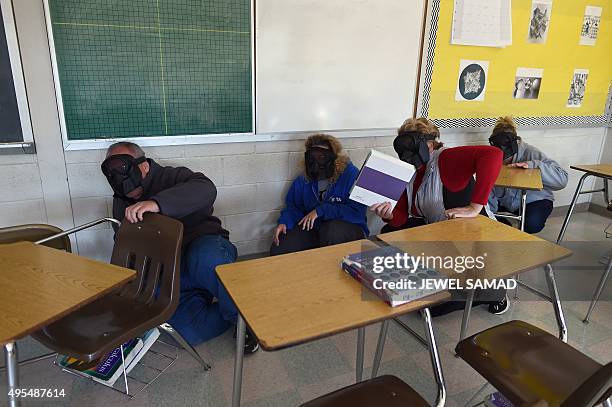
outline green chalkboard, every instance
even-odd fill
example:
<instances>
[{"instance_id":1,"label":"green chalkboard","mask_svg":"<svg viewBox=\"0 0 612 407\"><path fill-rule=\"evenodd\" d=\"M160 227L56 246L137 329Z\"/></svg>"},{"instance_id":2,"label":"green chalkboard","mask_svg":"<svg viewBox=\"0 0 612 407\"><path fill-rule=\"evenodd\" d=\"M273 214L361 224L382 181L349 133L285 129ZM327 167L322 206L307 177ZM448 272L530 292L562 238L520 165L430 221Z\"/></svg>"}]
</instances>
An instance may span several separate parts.
<instances>
[{"instance_id":1,"label":"green chalkboard","mask_svg":"<svg viewBox=\"0 0 612 407\"><path fill-rule=\"evenodd\" d=\"M252 97L250 0L48 0L68 140L206 134L243 133L252 131Z\"/></svg>"}]
</instances>

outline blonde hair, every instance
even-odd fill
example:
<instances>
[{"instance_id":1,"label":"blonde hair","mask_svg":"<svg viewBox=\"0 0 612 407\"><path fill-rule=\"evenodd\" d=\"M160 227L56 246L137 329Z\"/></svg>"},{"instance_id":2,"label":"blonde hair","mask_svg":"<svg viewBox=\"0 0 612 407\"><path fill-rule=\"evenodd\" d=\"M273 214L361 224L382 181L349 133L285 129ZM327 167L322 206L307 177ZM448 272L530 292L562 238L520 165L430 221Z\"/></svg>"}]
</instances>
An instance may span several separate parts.
<instances>
[{"instance_id":1,"label":"blonde hair","mask_svg":"<svg viewBox=\"0 0 612 407\"><path fill-rule=\"evenodd\" d=\"M507 116L503 117L499 117L497 120L492 132L492 136L499 133L512 133L517 140L521 140L517 133L516 125L513 120L512 116Z\"/></svg>"},{"instance_id":2,"label":"blonde hair","mask_svg":"<svg viewBox=\"0 0 612 407\"><path fill-rule=\"evenodd\" d=\"M419 118L409 118L405 120L398 130L398 136L408 133L416 132L425 135L433 142L434 148L436 150L442 147L443 143L438 140L440 136L440 132L438 127L432 122L426 118L421 117Z\"/></svg>"}]
</instances>

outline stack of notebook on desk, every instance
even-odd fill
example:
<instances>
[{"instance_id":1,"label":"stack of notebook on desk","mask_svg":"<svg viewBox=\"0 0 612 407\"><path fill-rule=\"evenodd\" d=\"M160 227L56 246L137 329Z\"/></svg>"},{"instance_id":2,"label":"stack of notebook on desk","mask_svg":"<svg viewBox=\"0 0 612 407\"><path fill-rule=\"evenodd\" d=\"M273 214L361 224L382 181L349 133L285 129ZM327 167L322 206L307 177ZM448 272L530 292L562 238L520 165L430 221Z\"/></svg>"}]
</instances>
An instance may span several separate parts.
<instances>
[{"instance_id":1,"label":"stack of notebook on desk","mask_svg":"<svg viewBox=\"0 0 612 407\"><path fill-rule=\"evenodd\" d=\"M384 246L379 248L349 255L344 258L341 264L342 269L383 300L393 307L408 303L444 290L444 281L447 277L432 269L422 267L414 262L411 256L398 248L391 246ZM402 260L401 264L395 264L391 267L384 267L396 261L387 261L387 265L383 260L389 258L396 259L398 254ZM403 261L407 257L407 263Z\"/></svg>"}]
</instances>

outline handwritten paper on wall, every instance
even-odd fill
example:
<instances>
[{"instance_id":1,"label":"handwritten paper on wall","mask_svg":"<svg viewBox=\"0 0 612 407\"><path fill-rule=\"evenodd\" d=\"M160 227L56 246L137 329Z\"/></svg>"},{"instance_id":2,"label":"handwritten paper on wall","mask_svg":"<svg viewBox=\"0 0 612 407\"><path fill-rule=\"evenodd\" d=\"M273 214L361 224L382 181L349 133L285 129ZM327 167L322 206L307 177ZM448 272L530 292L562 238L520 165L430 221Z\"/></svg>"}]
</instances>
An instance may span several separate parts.
<instances>
[{"instance_id":1,"label":"handwritten paper on wall","mask_svg":"<svg viewBox=\"0 0 612 407\"><path fill-rule=\"evenodd\" d=\"M497 47L504 47L512 44L511 0L454 0L454 7L453 24L451 32L451 44L462 45Z\"/></svg>"}]
</instances>

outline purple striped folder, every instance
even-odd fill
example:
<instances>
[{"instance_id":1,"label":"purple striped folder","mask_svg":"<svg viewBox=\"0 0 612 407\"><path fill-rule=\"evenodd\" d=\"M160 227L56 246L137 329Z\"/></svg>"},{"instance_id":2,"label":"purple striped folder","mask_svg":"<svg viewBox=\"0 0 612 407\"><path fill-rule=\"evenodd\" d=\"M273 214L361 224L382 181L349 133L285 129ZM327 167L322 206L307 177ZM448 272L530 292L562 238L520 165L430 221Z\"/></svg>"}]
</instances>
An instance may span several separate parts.
<instances>
[{"instance_id":1,"label":"purple striped folder","mask_svg":"<svg viewBox=\"0 0 612 407\"><path fill-rule=\"evenodd\" d=\"M358 177L351 191L349 198L354 201L370 206L379 203L390 202L394 208L414 174L415 170L413 166L394 157L382 153L375 150L371 150L362 167Z\"/></svg>"}]
</instances>

